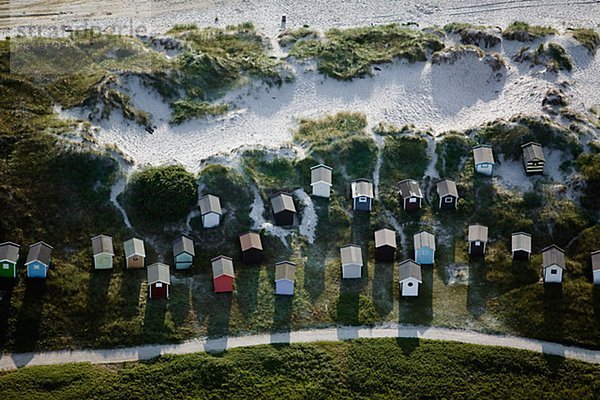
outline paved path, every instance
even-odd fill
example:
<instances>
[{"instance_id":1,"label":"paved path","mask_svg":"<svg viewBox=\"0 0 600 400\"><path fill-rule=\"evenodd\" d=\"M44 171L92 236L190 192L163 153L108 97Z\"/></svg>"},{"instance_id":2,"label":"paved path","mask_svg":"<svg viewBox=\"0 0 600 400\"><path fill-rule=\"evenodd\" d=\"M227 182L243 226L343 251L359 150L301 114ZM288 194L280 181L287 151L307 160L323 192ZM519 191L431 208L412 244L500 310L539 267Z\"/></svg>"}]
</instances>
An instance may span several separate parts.
<instances>
[{"instance_id":1,"label":"paved path","mask_svg":"<svg viewBox=\"0 0 600 400\"><path fill-rule=\"evenodd\" d=\"M420 326L414 326L393 324L380 327L348 327L313 329L284 333L265 334L214 339L194 339L178 344L140 346L127 348L91 350L59 351L36 353L4 354L0 357L0 370L8 370L28 366L58 364L78 362L88 362L96 364L130 362L149 359L165 354L185 354L199 352L217 352L232 348L280 343L303 343L321 341L333 341L360 338L381 338L392 337L440 340L482 345L507 347L528 350L551 355L555 355L597 364L600 364L600 351L568 346L549 342L518 337L486 334L472 331Z\"/></svg>"}]
</instances>

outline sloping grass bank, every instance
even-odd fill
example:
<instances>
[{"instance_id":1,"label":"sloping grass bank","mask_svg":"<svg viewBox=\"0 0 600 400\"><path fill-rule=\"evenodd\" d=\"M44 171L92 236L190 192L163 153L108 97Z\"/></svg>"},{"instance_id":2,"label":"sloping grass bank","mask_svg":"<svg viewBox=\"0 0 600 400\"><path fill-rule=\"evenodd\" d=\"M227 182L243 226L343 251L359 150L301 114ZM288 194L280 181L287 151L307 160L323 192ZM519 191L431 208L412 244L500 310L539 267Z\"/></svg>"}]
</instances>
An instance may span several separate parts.
<instances>
[{"instance_id":1,"label":"sloping grass bank","mask_svg":"<svg viewBox=\"0 0 600 400\"><path fill-rule=\"evenodd\" d=\"M3 399L112 399L135 398L153 399L174 398L228 399L331 398L410 398L480 399L529 398L559 399L572 398L594 398L599 389L600 373L599 366L519 350L413 339L361 339L352 341L281 346L262 346L231 350L218 355L200 354L161 357L152 361L109 368L84 364L26 368L0 375L0 394Z\"/></svg>"}]
</instances>

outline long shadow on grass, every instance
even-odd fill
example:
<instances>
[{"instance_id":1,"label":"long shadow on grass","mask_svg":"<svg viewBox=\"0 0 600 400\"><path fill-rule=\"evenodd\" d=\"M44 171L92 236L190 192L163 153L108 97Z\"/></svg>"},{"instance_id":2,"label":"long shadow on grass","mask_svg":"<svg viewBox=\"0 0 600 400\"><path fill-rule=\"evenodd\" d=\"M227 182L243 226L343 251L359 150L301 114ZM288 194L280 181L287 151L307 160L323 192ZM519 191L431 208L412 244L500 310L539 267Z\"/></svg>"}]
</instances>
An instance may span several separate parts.
<instances>
[{"instance_id":1,"label":"long shadow on grass","mask_svg":"<svg viewBox=\"0 0 600 400\"><path fill-rule=\"evenodd\" d=\"M209 339L205 346L207 351L222 351L226 348L227 342L227 337L230 331L230 322L233 293L217 293L212 296L211 301L207 304L208 308L207 313L207 335Z\"/></svg>"},{"instance_id":2,"label":"long shadow on grass","mask_svg":"<svg viewBox=\"0 0 600 400\"><path fill-rule=\"evenodd\" d=\"M146 269L133 269L129 270L124 270L121 274L121 284L119 292L119 296L122 301L122 305L120 308L122 316L127 319L135 317L139 314L139 301L142 282L145 278L147 273Z\"/></svg>"},{"instance_id":3,"label":"long shadow on grass","mask_svg":"<svg viewBox=\"0 0 600 400\"><path fill-rule=\"evenodd\" d=\"M148 299L145 311L143 328L142 331L143 341L147 343L163 343L169 340L169 334L165 321L168 303L168 299Z\"/></svg>"},{"instance_id":4,"label":"long shadow on grass","mask_svg":"<svg viewBox=\"0 0 600 400\"><path fill-rule=\"evenodd\" d=\"M393 284L394 286L393 273L394 263L386 263L376 262L373 280L372 296L375 307L380 317L385 318L393 309Z\"/></svg>"},{"instance_id":5,"label":"long shadow on grass","mask_svg":"<svg viewBox=\"0 0 600 400\"><path fill-rule=\"evenodd\" d=\"M92 335L96 334L104 320L105 315L108 302L108 290L113 273L112 269L106 270L92 270L90 278L87 293L87 316L86 320L90 328L82 331L88 332Z\"/></svg>"},{"instance_id":6,"label":"long shadow on grass","mask_svg":"<svg viewBox=\"0 0 600 400\"><path fill-rule=\"evenodd\" d=\"M467 295L467 309L473 317L477 318L485 313L487 299L490 294L488 289L490 289L485 280L486 270L486 265L483 259L477 258L479 259L472 259L469 264L469 273Z\"/></svg>"},{"instance_id":7,"label":"long shadow on grass","mask_svg":"<svg viewBox=\"0 0 600 400\"><path fill-rule=\"evenodd\" d=\"M593 301L594 317L595 321L596 329L599 333L600 331L600 286L598 285L594 285L592 291L593 289L593 295L592 293Z\"/></svg>"},{"instance_id":8,"label":"long shadow on grass","mask_svg":"<svg viewBox=\"0 0 600 400\"><path fill-rule=\"evenodd\" d=\"M243 266L236 271L236 285L239 309L244 319L249 320L252 316L257 307L258 297L258 289L261 266Z\"/></svg>"},{"instance_id":9,"label":"long shadow on grass","mask_svg":"<svg viewBox=\"0 0 600 400\"><path fill-rule=\"evenodd\" d=\"M21 352L34 351L39 338L39 331L43 315L42 311L44 303L44 299L47 289L47 284L46 279L28 279L26 282L26 288L22 304L18 312L14 342L14 352Z\"/></svg>"},{"instance_id":10,"label":"long shadow on grass","mask_svg":"<svg viewBox=\"0 0 600 400\"><path fill-rule=\"evenodd\" d=\"M10 316L11 308L11 302L14 290L17 283L17 279L1 279L0 282L0 348L4 348L6 344L8 339L7 335L8 325L8 321Z\"/></svg>"},{"instance_id":11,"label":"long shadow on grass","mask_svg":"<svg viewBox=\"0 0 600 400\"><path fill-rule=\"evenodd\" d=\"M290 343L291 320L293 303L293 296L285 296L279 295L275 297L273 320L271 332L271 343Z\"/></svg>"},{"instance_id":12,"label":"long shadow on grass","mask_svg":"<svg viewBox=\"0 0 600 400\"><path fill-rule=\"evenodd\" d=\"M543 339L558 342L562 342L564 338L564 314L563 289L561 284L544 284L543 324L544 335Z\"/></svg>"},{"instance_id":13,"label":"long shadow on grass","mask_svg":"<svg viewBox=\"0 0 600 400\"><path fill-rule=\"evenodd\" d=\"M304 287L310 297L311 301L316 300L323 292L325 288L325 274L324 255L317 249L316 251L312 246L308 251L307 260L304 267Z\"/></svg>"},{"instance_id":14,"label":"long shadow on grass","mask_svg":"<svg viewBox=\"0 0 600 400\"><path fill-rule=\"evenodd\" d=\"M419 295L414 297L408 296L403 298L400 291L399 312L399 323L405 323L427 325L431 323L433 317L432 306L433 284L433 265L429 265L421 267L422 281L423 281L419 288Z\"/></svg>"}]
</instances>

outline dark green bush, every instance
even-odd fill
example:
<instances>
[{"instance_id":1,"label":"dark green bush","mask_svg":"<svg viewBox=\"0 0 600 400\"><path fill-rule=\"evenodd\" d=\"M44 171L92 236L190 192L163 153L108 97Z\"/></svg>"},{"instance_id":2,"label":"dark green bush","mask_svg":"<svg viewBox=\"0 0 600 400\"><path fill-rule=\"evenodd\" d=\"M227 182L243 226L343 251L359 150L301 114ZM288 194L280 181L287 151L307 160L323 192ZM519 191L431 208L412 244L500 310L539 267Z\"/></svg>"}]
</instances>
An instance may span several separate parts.
<instances>
[{"instance_id":1,"label":"dark green bush","mask_svg":"<svg viewBox=\"0 0 600 400\"><path fill-rule=\"evenodd\" d=\"M127 185L124 195L126 208L134 220L145 225L178 221L187 215L197 200L198 194L198 189L195 177L180 166L163 166L147 168L133 174Z\"/></svg>"}]
</instances>

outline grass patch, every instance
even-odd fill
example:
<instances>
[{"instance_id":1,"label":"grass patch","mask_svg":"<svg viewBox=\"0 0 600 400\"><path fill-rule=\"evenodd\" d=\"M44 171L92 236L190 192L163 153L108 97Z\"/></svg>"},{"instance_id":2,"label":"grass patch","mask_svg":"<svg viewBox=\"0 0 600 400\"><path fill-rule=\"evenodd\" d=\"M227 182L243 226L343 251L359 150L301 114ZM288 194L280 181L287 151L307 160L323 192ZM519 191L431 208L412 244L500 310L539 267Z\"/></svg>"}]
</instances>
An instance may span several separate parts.
<instances>
[{"instance_id":1,"label":"grass patch","mask_svg":"<svg viewBox=\"0 0 600 400\"><path fill-rule=\"evenodd\" d=\"M600 35L594 29L588 28L575 28L573 29L569 29L574 39L578 41L579 43L590 51L590 53L595 54L596 50L600 45Z\"/></svg>"},{"instance_id":2,"label":"grass patch","mask_svg":"<svg viewBox=\"0 0 600 400\"><path fill-rule=\"evenodd\" d=\"M444 177L456 179L460 176L467 158L471 152L471 145L467 137L457 132L452 132L445 134L441 140L437 142L436 149L437 157L436 167L441 177Z\"/></svg>"},{"instance_id":3,"label":"grass patch","mask_svg":"<svg viewBox=\"0 0 600 400\"><path fill-rule=\"evenodd\" d=\"M188 48L177 59L180 74L178 78L190 99L204 101L209 101L221 96L228 90L246 82L246 76L257 78L262 80L269 84L281 85L284 81L281 62L271 58L267 55L266 50L262 37L258 35L252 24L247 23L234 26L230 26L224 29L210 27L177 33L173 36L185 42Z\"/></svg>"},{"instance_id":4,"label":"grass patch","mask_svg":"<svg viewBox=\"0 0 600 400\"><path fill-rule=\"evenodd\" d=\"M538 142L544 147L562 150L573 157L577 157L583 150L577 138L571 131L560 125L555 124L550 120L545 118L525 117L519 116L511 119L509 122L503 121L492 122L485 125L477 131L476 137L480 142L492 144L496 150L503 154L508 158L515 160L520 159L522 154L521 145L530 141Z\"/></svg>"},{"instance_id":5,"label":"grass patch","mask_svg":"<svg viewBox=\"0 0 600 400\"><path fill-rule=\"evenodd\" d=\"M458 399L486 397L491 398L593 398L600 375L599 366L521 350L414 339L358 339L345 342L264 346L235 349L217 355L201 354L163 356L151 361L114 368L81 364L25 368L0 375L0 392L6 400L21 398L71 398L108 399L140 396L147 399L161 399L166 391L173 397L264 399L280 398L284 393L291 393L300 398L316 397L333 398L414 398L418 397Z\"/></svg>"},{"instance_id":6,"label":"grass patch","mask_svg":"<svg viewBox=\"0 0 600 400\"><path fill-rule=\"evenodd\" d=\"M426 139L412 135L404 135L389 135L385 137L382 152L382 162L380 174L380 180L383 185L393 186L403 179L411 179L420 180L424 175L430 158L427 152L428 145Z\"/></svg>"},{"instance_id":7,"label":"grass patch","mask_svg":"<svg viewBox=\"0 0 600 400\"><path fill-rule=\"evenodd\" d=\"M279 44L283 47L296 43L300 40L307 39L316 39L318 36L318 32L306 26L300 28L294 29L289 29L278 35L278 40Z\"/></svg>"},{"instance_id":8,"label":"grass patch","mask_svg":"<svg viewBox=\"0 0 600 400\"><path fill-rule=\"evenodd\" d=\"M195 177L180 166L163 166L161 167L150 167L134 173L131 177L123 194L123 201L129 214L134 221L136 225L149 226L156 226L157 223L174 222L178 221L188 214L198 198L198 190Z\"/></svg>"},{"instance_id":9,"label":"grass patch","mask_svg":"<svg viewBox=\"0 0 600 400\"><path fill-rule=\"evenodd\" d=\"M444 47L442 41L435 33L420 31L393 24L389 25L344 29L332 29L326 32L324 39L313 39L300 41L294 44L290 51L289 55L301 59L316 59L319 72L339 80L347 80L371 74L372 65L392 62L395 58L406 59L410 62L425 61L427 57L427 52L440 50Z\"/></svg>"},{"instance_id":10,"label":"grass patch","mask_svg":"<svg viewBox=\"0 0 600 400\"><path fill-rule=\"evenodd\" d=\"M515 21L508 26L503 30L502 35L505 39L523 42L530 41L551 35L555 35L558 33L554 28L541 26L531 25L521 21Z\"/></svg>"},{"instance_id":11,"label":"grass patch","mask_svg":"<svg viewBox=\"0 0 600 400\"><path fill-rule=\"evenodd\" d=\"M175 124L179 124L193 118L204 118L208 116L217 116L225 114L228 110L228 105L225 103L213 104L204 101L200 102L191 101L191 100L184 99L173 102L171 106L172 110L171 123Z\"/></svg>"}]
</instances>

